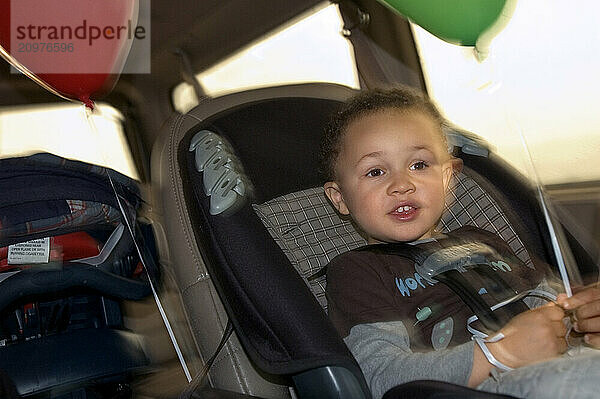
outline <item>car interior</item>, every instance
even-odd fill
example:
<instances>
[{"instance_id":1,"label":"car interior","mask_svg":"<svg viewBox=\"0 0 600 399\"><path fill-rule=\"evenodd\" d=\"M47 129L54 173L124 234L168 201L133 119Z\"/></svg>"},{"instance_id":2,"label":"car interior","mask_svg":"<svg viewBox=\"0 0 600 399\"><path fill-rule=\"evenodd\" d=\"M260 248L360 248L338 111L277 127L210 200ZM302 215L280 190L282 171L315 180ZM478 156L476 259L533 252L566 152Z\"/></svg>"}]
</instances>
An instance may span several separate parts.
<instances>
[{"instance_id":1,"label":"car interior","mask_svg":"<svg viewBox=\"0 0 600 399\"><path fill-rule=\"evenodd\" d=\"M372 398L360 367L327 317L325 266L335 255L367 244L350 220L340 217L324 196L318 168L318 149L325 124L343 102L363 89L401 84L427 91L410 23L376 0L335 1L344 23L343 35L352 45L360 88L329 82L282 83L211 97L193 76L321 3L314 0L244 2L205 0L201 2L183 0L175 7L169 2L152 2L151 74L122 74L111 92L102 99L123 114L123 130L139 175L138 182L111 170L46 154L0 160L0 187L9 192L22 175L20 195L0 202L1 216L14 214L20 205L52 200L95 201L110 209L114 218L68 227L53 233L47 230L19 237L0 232L0 247L42 237L84 232L96 240L97 252L62 260L60 267L0 271L2 322L0 341L0 372L8 377L9 393L32 398ZM451 153L463 162L454 171L453 184L440 225L443 232L470 224L500 235L526 265L539 260L555 266L557 260L535 187L478 136L450 124L445 131ZM11 73L7 63L0 78L1 107L64 102L23 75ZM509 397L424 379L392 388L383 398L496 398ZM585 281L598 281L596 251L567 230L566 238ZM173 89L184 81L190 85L196 99L186 112L177 111L172 100ZM31 302L43 318L44 331L37 325L24 334L19 317L33 311ZM47 194L58 186L65 188L54 197ZM145 336L160 330L159 339Z\"/></svg>"},{"instance_id":2,"label":"car interior","mask_svg":"<svg viewBox=\"0 0 600 399\"><path fill-rule=\"evenodd\" d=\"M332 84L303 84L260 89L227 95L205 102L166 125L165 143L157 155L158 183L163 207L166 235L181 232L176 250L171 250L169 263L176 265L195 264L196 268L185 267L176 271L179 286L188 284L182 294L184 305L203 313L215 306L215 297L206 294L216 289L225 311L211 332L205 327L193 328L194 333L212 335L215 343L224 333L227 321L231 319L237 339L229 342L228 346L241 345L245 351L230 346L230 364L222 363L210 369L217 379L236 370L245 374L225 381L244 381L250 394L262 397L265 381L241 365L254 365L263 373L291 377L300 397L369 397L357 365L336 336L322 310L327 309L324 295L325 275L318 272L337 254L366 244L349 221L340 219L325 197L319 181L316 149L326 118L353 90ZM534 193L521 179L472 135L458 131L447 132L455 154L463 160L464 166L456 175L456 188L447 200L448 206L441 223L444 232L466 224L477 226L498 233L525 263L536 257L552 264L552 254ZM237 391L241 388L226 384L219 387ZM244 353L251 359L237 359L232 355ZM593 265L592 259L583 259L581 264ZM207 342L210 338L200 336L196 341ZM321 381L318 388L311 382L317 378ZM214 206L220 200L224 206ZM211 282L216 288L207 289ZM405 393L397 388L398 396ZM453 395L466 395L461 391Z\"/></svg>"}]
</instances>

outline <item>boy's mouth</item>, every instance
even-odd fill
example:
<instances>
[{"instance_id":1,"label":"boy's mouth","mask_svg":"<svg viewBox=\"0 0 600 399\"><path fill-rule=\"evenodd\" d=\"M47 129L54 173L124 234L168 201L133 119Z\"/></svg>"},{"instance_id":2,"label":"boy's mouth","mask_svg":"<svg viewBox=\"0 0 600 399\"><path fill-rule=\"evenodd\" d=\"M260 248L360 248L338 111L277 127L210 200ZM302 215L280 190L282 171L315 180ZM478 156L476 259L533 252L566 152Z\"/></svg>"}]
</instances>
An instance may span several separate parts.
<instances>
[{"instance_id":1,"label":"boy's mouth","mask_svg":"<svg viewBox=\"0 0 600 399\"><path fill-rule=\"evenodd\" d=\"M416 216L416 215L418 208L412 205L406 204L400 206L389 213L396 218L402 219L403 220L407 220L412 218Z\"/></svg>"}]
</instances>

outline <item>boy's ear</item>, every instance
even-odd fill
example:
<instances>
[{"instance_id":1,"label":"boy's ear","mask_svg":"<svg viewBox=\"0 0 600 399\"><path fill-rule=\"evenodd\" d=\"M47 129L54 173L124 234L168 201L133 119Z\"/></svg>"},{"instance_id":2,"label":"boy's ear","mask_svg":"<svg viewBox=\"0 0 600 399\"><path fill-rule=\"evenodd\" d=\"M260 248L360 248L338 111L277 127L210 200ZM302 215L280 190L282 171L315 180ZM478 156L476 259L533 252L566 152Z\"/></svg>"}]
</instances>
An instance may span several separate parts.
<instances>
[{"instance_id":1,"label":"boy's ear","mask_svg":"<svg viewBox=\"0 0 600 399\"><path fill-rule=\"evenodd\" d=\"M449 189L453 173L458 173L462 170L463 164L462 159L453 157L446 161L443 165L442 169L444 189L447 191Z\"/></svg>"},{"instance_id":2,"label":"boy's ear","mask_svg":"<svg viewBox=\"0 0 600 399\"><path fill-rule=\"evenodd\" d=\"M326 182L324 185L324 190L326 195L329 199L338 212L343 215L347 215L350 213L344 201L342 193L338 184L332 181L333 182Z\"/></svg>"}]
</instances>

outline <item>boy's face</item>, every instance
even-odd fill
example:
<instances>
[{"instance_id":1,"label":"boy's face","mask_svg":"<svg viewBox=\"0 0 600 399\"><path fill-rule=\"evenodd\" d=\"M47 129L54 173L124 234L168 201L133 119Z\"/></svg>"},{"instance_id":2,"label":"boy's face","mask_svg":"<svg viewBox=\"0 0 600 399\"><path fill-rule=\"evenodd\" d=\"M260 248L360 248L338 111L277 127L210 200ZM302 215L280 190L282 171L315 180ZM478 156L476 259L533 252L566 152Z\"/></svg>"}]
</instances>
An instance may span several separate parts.
<instances>
[{"instance_id":1,"label":"boy's face","mask_svg":"<svg viewBox=\"0 0 600 399\"><path fill-rule=\"evenodd\" d=\"M431 119L421 112L401 112L391 109L379 111L360 117L349 125L343 138L336 166L336 181L324 184L326 194L341 214L350 215L367 235L369 243L409 242L419 239L431 237L444 208L445 194L452 172L452 164L437 127Z\"/></svg>"}]
</instances>

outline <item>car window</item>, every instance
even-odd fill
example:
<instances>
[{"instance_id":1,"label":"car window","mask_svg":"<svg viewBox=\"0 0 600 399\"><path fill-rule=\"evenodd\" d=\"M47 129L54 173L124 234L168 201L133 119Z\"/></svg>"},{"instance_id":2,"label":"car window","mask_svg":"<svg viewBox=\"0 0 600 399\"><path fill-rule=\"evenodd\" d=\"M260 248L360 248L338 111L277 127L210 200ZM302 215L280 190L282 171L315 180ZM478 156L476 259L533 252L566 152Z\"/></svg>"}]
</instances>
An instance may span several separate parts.
<instances>
[{"instance_id":1,"label":"car window","mask_svg":"<svg viewBox=\"0 0 600 399\"><path fill-rule=\"evenodd\" d=\"M0 157L4 158L28 155L39 152L49 152L67 158L109 167L139 181L139 176L134 164L123 130L123 115L116 109L106 104L100 103L92 117L97 132L88 124L83 106L66 103L0 107Z\"/></svg>"},{"instance_id":2,"label":"car window","mask_svg":"<svg viewBox=\"0 0 600 399\"><path fill-rule=\"evenodd\" d=\"M498 153L524 172L529 172L523 160L523 147L519 131L524 135L534 159L537 172L543 183L548 185L600 180L600 162L596 161L600 148L600 114L594 110L595 97L600 88L600 80L595 78L600 67L600 52L595 51L600 31L596 20L600 7L597 3L586 2L580 7L565 7L563 3L555 1L532 0L518 3L509 23L491 43L489 57L482 62L478 62L471 47L460 47L446 43L417 26L413 27L429 93L452 122L485 138L496 147Z\"/></svg>"},{"instance_id":3,"label":"car window","mask_svg":"<svg viewBox=\"0 0 600 399\"><path fill-rule=\"evenodd\" d=\"M351 44L341 33L343 26L336 4L323 3L281 27L269 35L210 68L195 75L208 95L213 96L264 86L306 82L331 82L358 88L359 84ZM182 83L173 90L173 102L175 110L184 113L197 104L192 87L188 83Z\"/></svg>"},{"instance_id":4,"label":"car window","mask_svg":"<svg viewBox=\"0 0 600 399\"><path fill-rule=\"evenodd\" d=\"M566 7L559 1L532 0L518 3L510 22L491 43L489 57L482 62L478 62L471 48L448 44L413 24L413 29L423 68L428 91L451 122L484 138L493 146L496 154L502 157L534 181L539 180L558 206L563 222L578 239L591 238L600 245L600 163L597 155L600 151L600 114L595 110L596 95L600 90L600 80L596 78L600 63L597 39L600 35L600 27L596 21L600 6L594 2L583 2L580 7ZM527 144L531 158L525 148L523 141Z\"/></svg>"}]
</instances>

